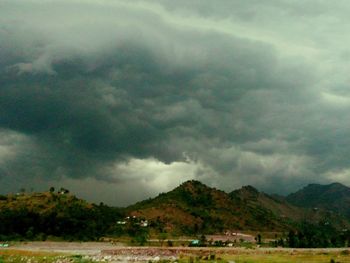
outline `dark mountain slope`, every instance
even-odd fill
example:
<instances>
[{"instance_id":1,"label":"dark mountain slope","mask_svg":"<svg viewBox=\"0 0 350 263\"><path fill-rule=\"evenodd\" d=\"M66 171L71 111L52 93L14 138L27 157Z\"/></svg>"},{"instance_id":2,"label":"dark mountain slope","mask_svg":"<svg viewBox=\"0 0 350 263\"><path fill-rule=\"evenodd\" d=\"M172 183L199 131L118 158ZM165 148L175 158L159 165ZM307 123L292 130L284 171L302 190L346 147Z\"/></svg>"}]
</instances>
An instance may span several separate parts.
<instances>
[{"instance_id":1,"label":"dark mountain slope","mask_svg":"<svg viewBox=\"0 0 350 263\"><path fill-rule=\"evenodd\" d=\"M221 233L227 230L237 231L279 231L298 230L302 222L307 222L317 226L333 226L340 230L344 228L350 229L349 220L344 218L340 212L345 211L349 208L347 187L337 184L326 187L311 185L288 197L293 199L297 205L305 204L311 208L292 205L282 198L270 196L257 190L251 186L245 186L228 194L217 189L209 187L197 181L187 181L171 191L122 209L88 203L68 193L55 193L51 192L37 193L25 193L14 195L0 196L0 239L16 239L43 240L47 237L58 237L64 239L95 240L102 236L127 235L137 236L139 232L154 234L165 231L177 235L185 235L217 233Z\"/></svg>"},{"instance_id":2,"label":"dark mountain slope","mask_svg":"<svg viewBox=\"0 0 350 263\"><path fill-rule=\"evenodd\" d=\"M0 239L18 239L45 240L48 236L61 238L71 240L94 240L106 234L119 218L123 217L121 210L117 208L113 208L103 205L97 205L91 204L68 193L61 194L55 193L44 192L42 193L25 193L14 195L0 196Z\"/></svg>"},{"instance_id":3,"label":"dark mountain slope","mask_svg":"<svg viewBox=\"0 0 350 263\"><path fill-rule=\"evenodd\" d=\"M314 184L310 184L298 191L294 193L287 196L286 200L291 203L298 206L311 208L320 209L320 208L339 213L346 216L346 217L350 218L350 188L339 183L334 183L326 185Z\"/></svg>"},{"instance_id":4,"label":"dark mountain slope","mask_svg":"<svg viewBox=\"0 0 350 263\"><path fill-rule=\"evenodd\" d=\"M299 221L305 219L305 215L307 214L307 210L294 206L283 200L281 200L260 192L251 186L245 186L240 189L234 191L230 193L231 198L240 200L241 204L248 208L252 211L259 209L263 209L267 212L271 213L282 218L286 218L295 221Z\"/></svg>"},{"instance_id":5,"label":"dark mountain slope","mask_svg":"<svg viewBox=\"0 0 350 263\"><path fill-rule=\"evenodd\" d=\"M176 233L183 233L192 234L199 231L214 232L223 231L225 227L229 225L236 228L243 227L240 221L238 208L226 193L216 189L208 187L197 181L188 181L168 193L162 193L155 198L143 201L127 208L131 214L144 217L152 221L164 226L165 230Z\"/></svg>"},{"instance_id":6,"label":"dark mountain slope","mask_svg":"<svg viewBox=\"0 0 350 263\"><path fill-rule=\"evenodd\" d=\"M317 223L320 221L334 221L338 226L342 227L347 224L344 219L333 215L326 214L323 210L315 211L311 209L300 208L290 204L285 201L274 198L266 194L261 193L251 186L245 186L228 194L222 191L207 186L197 181L187 181L170 192L161 194L155 198L146 200L126 208L130 214L148 219L155 226L161 225L165 231L179 234L183 233L187 234L202 233L216 233L228 230L284 231L296 227L299 222L308 221L312 223Z\"/></svg>"}]
</instances>

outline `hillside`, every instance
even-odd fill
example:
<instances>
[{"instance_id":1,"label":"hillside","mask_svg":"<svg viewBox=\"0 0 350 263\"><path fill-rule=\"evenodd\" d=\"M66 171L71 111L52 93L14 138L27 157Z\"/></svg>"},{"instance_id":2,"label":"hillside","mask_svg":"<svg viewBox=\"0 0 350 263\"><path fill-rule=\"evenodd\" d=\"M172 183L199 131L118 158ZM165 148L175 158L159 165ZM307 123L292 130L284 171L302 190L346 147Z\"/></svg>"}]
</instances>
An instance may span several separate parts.
<instances>
[{"instance_id":1,"label":"hillside","mask_svg":"<svg viewBox=\"0 0 350 263\"><path fill-rule=\"evenodd\" d=\"M286 200L291 203L301 207L304 207L318 209L324 209L342 214L349 218L350 218L350 188L346 186L339 183L334 183L326 185L314 184L310 184L298 191L294 193L287 196Z\"/></svg>"},{"instance_id":2,"label":"hillside","mask_svg":"<svg viewBox=\"0 0 350 263\"><path fill-rule=\"evenodd\" d=\"M119 209L112 208L102 205L97 205L91 204L68 193L63 193L44 192L42 193L23 193L14 195L0 196L0 239L27 239L44 240L48 237L54 237L72 240L94 240L108 232L110 227L121 215Z\"/></svg>"},{"instance_id":3,"label":"hillside","mask_svg":"<svg viewBox=\"0 0 350 263\"><path fill-rule=\"evenodd\" d=\"M234 191L229 194L232 199L236 199L240 201L246 209L252 211L262 209L267 213L271 213L279 216L282 218L287 218L293 221L299 221L305 219L306 213L307 215L307 210L292 205L285 201L281 200L260 192L251 186L245 186L240 189Z\"/></svg>"},{"instance_id":4,"label":"hillside","mask_svg":"<svg viewBox=\"0 0 350 263\"><path fill-rule=\"evenodd\" d=\"M164 230L170 232L181 234L182 233L193 234L204 229L210 232L216 230L223 230L228 223L240 228L240 223L236 215L235 220L231 220L238 212L236 208L233 204L228 195L221 191L213 188L210 188L197 181L188 181L168 193L159 194L156 198L151 199L140 202L127 208L130 214L147 218L149 220L163 231Z\"/></svg>"},{"instance_id":5,"label":"hillside","mask_svg":"<svg viewBox=\"0 0 350 263\"><path fill-rule=\"evenodd\" d=\"M298 230L306 222L320 229L326 225L332 232L333 226L339 230L346 228L350 229L349 220L344 218L341 214L342 205L337 205L336 201L331 202L330 196L348 206L346 187L334 185L325 187L308 186L287 198L271 196L261 192L251 186L245 186L240 189L227 193L217 189L209 187L197 181L192 180L185 182L171 191L143 201L123 209L110 207L102 204L97 205L89 203L67 192L22 193L14 195L0 195L0 239L31 240L61 239L70 240L95 240L103 236L131 236L138 244L143 244L148 236L165 232L175 235L215 234L227 231L251 231L286 232L290 230ZM297 205L305 203L306 207L297 206L288 202L291 197ZM327 210L331 206L340 209L335 212Z\"/></svg>"},{"instance_id":6,"label":"hillside","mask_svg":"<svg viewBox=\"0 0 350 263\"><path fill-rule=\"evenodd\" d=\"M240 199L243 204L243 207L252 213L256 213L257 210L263 211L262 216L265 214L272 214L279 220L277 221L287 223L287 226L291 224L294 226L298 225L302 222L307 222L315 225L327 222L332 224L336 229L350 228L350 222L341 214L334 213L322 208L318 209L314 209L306 207L301 207L290 203L284 198L269 195L258 191L254 188L250 186L245 186L238 190L236 190L230 193L231 198ZM286 224L281 224L282 229Z\"/></svg>"},{"instance_id":7,"label":"hillside","mask_svg":"<svg viewBox=\"0 0 350 263\"><path fill-rule=\"evenodd\" d=\"M322 210L317 211L301 208L259 192L254 188L250 186L243 187L228 194L222 191L207 186L197 181L187 181L170 192L161 194L154 198L140 202L127 208L129 214L148 219L155 226L160 226L160 230L165 230L169 232L181 234L182 233L192 234L197 233L217 233L226 230L238 230L283 231L295 228L298 223L304 221L308 221L312 223L317 223L321 221L331 221L341 228L349 224L342 218L334 215L330 215Z\"/></svg>"}]
</instances>

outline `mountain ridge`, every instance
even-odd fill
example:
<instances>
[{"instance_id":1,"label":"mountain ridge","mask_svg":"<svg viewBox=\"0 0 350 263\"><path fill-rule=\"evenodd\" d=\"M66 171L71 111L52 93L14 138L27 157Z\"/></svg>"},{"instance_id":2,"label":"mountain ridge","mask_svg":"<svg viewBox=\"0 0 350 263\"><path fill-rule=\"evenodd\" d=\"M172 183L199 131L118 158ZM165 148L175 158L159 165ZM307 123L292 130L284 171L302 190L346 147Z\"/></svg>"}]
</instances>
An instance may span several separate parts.
<instances>
[{"instance_id":1,"label":"mountain ridge","mask_svg":"<svg viewBox=\"0 0 350 263\"><path fill-rule=\"evenodd\" d=\"M34 238L39 241L45 236L56 236L66 239L86 239L93 240L104 235L121 235L137 230L132 220L125 224L125 218L137 218L137 223L146 222L150 232L154 234L167 232L173 236L223 233L227 231L280 232L296 231L304 221L315 226L330 225L339 231L350 228L349 218L346 213L350 207L350 188L340 184L321 185L311 184L285 198L277 196L272 196L258 190L252 186L248 185L227 193L194 180L190 180L183 183L169 192L161 193L156 197L141 201L124 208L109 207L103 204L95 205L78 198L69 193L53 192L11 194L6 196L0 195L0 239ZM334 198L314 206L316 201L329 198ZM302 200L311 197L309 204ZM292 203L287 198L301 201Z\"/></svg>"},{"instance_id":2,"label":"mountain ridge","mask_svg":"<svg viewBox=\"0 0 350 263\"><path fill-rule=\"evenodd\" d=\"M321 208L342 214L349 218L350 218L350 188L340 183L335 182L330 184L325 185L317 184L310 184L306 186L294 193L288 195L286 198L287 201L293 204L301 207L314 208Z\"/></svg>"},{"instance_id":3,"label":"mountain ridge","mask_svg":"<svg viewBox=\"0 0 350 263\"><path fill-rule=\"evenodd\" d=\"M193 229L210 233L222 232L225 229L231 229L242 230L246 229L260 231L266 230L279 231L291 229L295 228L297 224L303 221L309 221L315 224L321 221L332 221L339 227L349 226L349 222L340 215L336 214L331 214L323 209L315 210L295 205L290 203L284 198L278 198L259 191L250 185L242 187L229 193L207 186L199 181L191 180L183 183L169 192L160 194L156 197L139 202L126 208L127 211L132 215L143 217L151 220L157 220L163 224L168 232L178 233L183 231L188 232L183 226L188 226Z\"/></svg>"}]
</instances>

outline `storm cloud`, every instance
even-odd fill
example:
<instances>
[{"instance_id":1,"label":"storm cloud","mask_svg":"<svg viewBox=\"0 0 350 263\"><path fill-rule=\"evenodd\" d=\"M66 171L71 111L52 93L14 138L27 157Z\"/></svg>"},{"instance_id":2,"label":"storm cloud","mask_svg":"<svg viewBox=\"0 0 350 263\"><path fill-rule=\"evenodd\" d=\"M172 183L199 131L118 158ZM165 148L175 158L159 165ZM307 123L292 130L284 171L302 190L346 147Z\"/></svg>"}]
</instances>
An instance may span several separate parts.
<instances>
[{"instance_id":1,"label":"storm cloud","mask_svg":"<svg viewBox=\"0 0 350 263\"><path fill-rule=\"evenodd\" d=\"M91 200L123 205L171 189L186 179L198 179L210 185L229 191L246 184L251 184L264 191L284 193L295 190L306 183L338 181L349 185L350 164L347 157L350 153L348 114L350 110L349 61L348 13L350 6L347 2L310 1L306 3L285 1L175 1L114 1L92 0L86 1L4 0L0 5L0 191L15 191L21 187L43 189L52 184L64 186Z\"/></svg>"}]
</instances>

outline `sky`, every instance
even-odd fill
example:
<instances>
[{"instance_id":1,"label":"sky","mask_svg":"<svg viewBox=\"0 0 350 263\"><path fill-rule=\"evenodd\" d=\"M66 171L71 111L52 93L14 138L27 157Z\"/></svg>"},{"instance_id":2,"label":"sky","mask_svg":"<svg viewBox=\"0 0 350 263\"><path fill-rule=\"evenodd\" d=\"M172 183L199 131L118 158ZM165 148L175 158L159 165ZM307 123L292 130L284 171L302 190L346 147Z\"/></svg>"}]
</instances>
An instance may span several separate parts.
<instances>
[{"instance_id":1,"label":"sky","mask_svg":"<svg viewBox=\"0 0 350 263\"><path fill-rule=\"evenodd\" d=\"M21 187L31 191L44 191L51 186L68 188L79 197L116 206L124 206L172 189L184 181L194 179L228 192L245 185L251 185L268 193L288 194L310 183L322 183L339 182L350 186L350 35L350 2L346 0L333 1L323 0L296 1L282 0L223 0L219 1L199 0L151 0L147 1L99 0L1 0L0 5L0 193L17 192Z\"/></svg>"}]
</instances>

